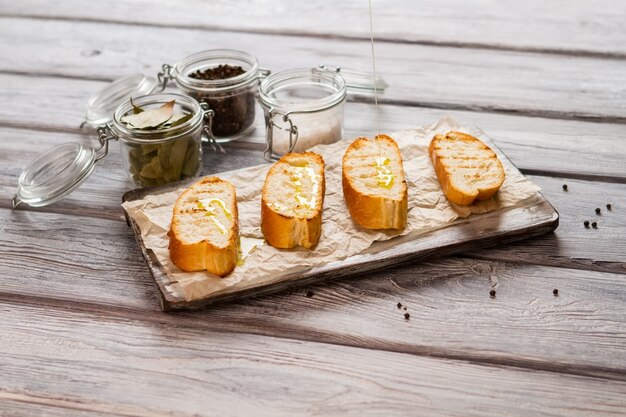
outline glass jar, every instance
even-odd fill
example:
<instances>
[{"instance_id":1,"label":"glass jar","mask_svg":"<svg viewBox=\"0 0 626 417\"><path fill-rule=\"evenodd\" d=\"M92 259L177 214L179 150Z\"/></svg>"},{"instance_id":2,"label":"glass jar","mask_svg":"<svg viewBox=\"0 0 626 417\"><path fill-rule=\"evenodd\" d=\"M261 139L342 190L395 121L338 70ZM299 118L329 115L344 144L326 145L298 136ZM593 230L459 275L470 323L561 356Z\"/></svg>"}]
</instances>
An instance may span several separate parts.
<instances>
[{"instance_id":1,"label":"glass jar","mask_svg":"<svg viewBox=\"0 0 626 417\"><path fill-rule=\"evenodd\" d=\"M190 119L179 125L163 129L153 130L143 130L130 128L120 121L123 117L133 113L133 106L130 101L122 103L117 109L114 114L112 123L108 127L107 138L119 139L124 166L133 182L138 186L155 186L199 176L202 163L202 137L205 117L208 107L202 107L196 100L183 95L167 93L168 94L153 94L133 99L134 105L146 110L157 108L175 99L174 114L194 114Z\"/></svg>"},{"instance_id":2,"label":"glass jar","mask_svg":"<svg viewBox=\"0 0 626 417\"><path fill-rule=\"evenodd\" d=\"M286 153L301 152L319 144L329 144L339 141L343 134L344 106L348 93L365 94L369 95L376 91L383 92L386 86L382 79L377 79L365 73L341 70L340 68L321 66L316 68L293 69L272 74L262 81L260 85L259 100L264 110L265 118L267 147L264 154L265 159L270 160L277 159Z\"/></svg>"},{"instance_id":3,"label":"glass jar","mask_svg":"<svg viewBox=\"0 0 626 417\"><path fill-rule=\"evenodd\" d=\"M251 55L243 51L224 49L216 49L199 52L188 56L173 66L164 63L159 77L163 90L169 80L173 80L177 86L183 93L192 97L198 101L207 103L214 112L212 131L214 136L218 142L227 142L246 136L254 129L255 111L255 99L260 79L268 75L269 71L259 68L257 60Z\"/></svg>"},{"instance_id":4,"label":"glass jar","mask_svg":"<svg viewBox=\"0 0 626 417\"><path fill-rule=\"evenodd\" d=\"M34 207L46 206L63 198L82 184L92 172L96 163L108 155L109 140L119 140L121 144L121 153L124 165L133 183L139 186L150 186L163 184L198 176L201 170L203 132L210 140L211 136L210 126L213 113L205 103L200 104L192 98L178 94L152 94L133 98L133 104L146 110L160 106L175 99L174 113L193 113L192 117L176 126L157 130L141 130L128 128L120 119L134 110L130 100L122 102L113 113L111 122L97 128L100 146L96 149L75 143L66 143L45 153L26 167L19 177L17 191L12 200L12 207L16 208L19 204L24 203Z\"/></svg>"}]
</instances>

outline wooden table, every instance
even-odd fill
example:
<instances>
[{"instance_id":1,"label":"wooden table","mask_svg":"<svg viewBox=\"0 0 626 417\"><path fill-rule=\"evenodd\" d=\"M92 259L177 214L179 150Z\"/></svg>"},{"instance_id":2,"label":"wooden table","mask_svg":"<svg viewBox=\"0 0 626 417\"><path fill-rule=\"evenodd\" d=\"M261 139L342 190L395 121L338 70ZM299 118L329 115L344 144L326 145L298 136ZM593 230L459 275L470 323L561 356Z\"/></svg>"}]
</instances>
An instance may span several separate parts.
<instances>
[{"instance_id":1,"label":"wooden table","mask_svg":"<svg viewBox=\"0 0 626 417\"><path fill-rule=\"evenodd\" d=\"M366 1L255 1L245 5L227 1L187 2L106 0L96 2L25 0L0 2L0 134L0 415L6 416L387 415L626 415L626 6L615 1L434 1L373 2L378 67L391 87L381 99L381 130L389 131L431 123L445 114L484 130L526 175L543 188L543 193L562 215L557 232L524 242L396 268L342 281L234 303L195 313L163 314L158 307L156 290L120 208L121 195L129 188L116 147L78 191L59 203L40 209L9 210L21 169L40 152L65 142L96 143L93 131L79 129L87 99L110 80L136 71L154 75L163 63L172 63L197 50L225 47L250 51L264 66L276 70L325 64L369 70L370 51ZM262 119L251 139L227 145L228 157L205 156L204 174L261 163ZM374 131L373 103L353 100L346 105L346 137ZM395 303L407 305L412 318L407 322ZM598 221L598 229L583 227L583 220Z\"/></svg>"}]
</instances>

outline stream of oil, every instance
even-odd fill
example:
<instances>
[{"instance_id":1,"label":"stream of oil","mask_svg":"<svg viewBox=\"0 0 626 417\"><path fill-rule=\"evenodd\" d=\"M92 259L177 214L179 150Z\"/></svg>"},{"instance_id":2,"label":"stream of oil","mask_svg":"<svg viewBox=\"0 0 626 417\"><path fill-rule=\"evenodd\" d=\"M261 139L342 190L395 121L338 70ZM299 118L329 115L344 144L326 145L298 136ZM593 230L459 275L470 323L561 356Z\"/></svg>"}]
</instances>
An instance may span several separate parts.
<instances>
[{"instance_id":1,"label":"stream of oil","mask_svg":"<svg viewBox=\"0 0 626 417\"><path fill-rule=\"evenodd\" d=\"M375 55L374 38L373 23L372 0L368 0L369 23L370 33L370 38L372 63L374 90L375 116L376 134L373 139L377 145L377 156L375 160L376 175L379 185L383 184L387 187L393 184L393 177L389 180L389 175L391 172L385 165L385 158L382 152L380 142L377 138L380 136L379 117L378 95L376 63Z\"/></svg>"},{"instance_id":2,"label":"stream of oil","mask_svg":"<svg viewBox=\"0 0 626 417\"><path fill-rule=\"evenodd\" d=\"M374 44L372 8L372 0L368 0L369 23L372 61L373 74L374 90L375 113L376 133L375 138L380 135L379 124L378 92L376 78L377 73L376 68L375 51ZM380 144L379 146L379 157L380 155Z\"/></svg>"}]
</instances>

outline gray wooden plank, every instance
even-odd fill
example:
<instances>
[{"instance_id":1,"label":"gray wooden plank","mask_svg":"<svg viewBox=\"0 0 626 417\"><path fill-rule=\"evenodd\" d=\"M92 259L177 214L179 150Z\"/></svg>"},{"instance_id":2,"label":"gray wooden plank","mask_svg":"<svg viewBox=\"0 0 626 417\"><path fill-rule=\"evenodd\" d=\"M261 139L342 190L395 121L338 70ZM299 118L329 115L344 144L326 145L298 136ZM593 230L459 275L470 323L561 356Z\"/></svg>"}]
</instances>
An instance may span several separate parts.
<instances>
[{"instance_id":1,"label":"gray wooden plank","mask_svg":"<svg viewBox=\"0 0 626 417\"><path fill-rule=\"evenodd\" d=\"M466 253L467 256L475 256L482 259L517 262L531 262L546 265L572 267L585 269L604 270L626 273L626 231L623 227L626 223L625 201L618 196L626 196L626 184L591 183L577 180L529 176L531 180L542 187L542 192L547 195L560 214L559 228L555 233L546 235L540 238L532 238L523 242L485 250L475 253ZM583 226L585 221L597 223L597 229ZM568 186L568 192L561 189L564 184ZM599 215L594 212L597 207L602 211ZM611 204L611 210L607 209L607 204Z\"/></svg>"},{"instance_id":2,"label":"gray wooden plank","mask_svg":"<svg viewBox=\"0 0 626 417\"><path fill-rule=\"evenodd\" d=\"M139 415L138 413L130 414L124 414L112 413L94 409L92 405L85 406L79 402L41 397L18 393L0 392L0 416L5 417L65 417L69 416L76 417L104 417L135 416Z\"/></svg>"},{"instance_id":3,"label":"gray wooden plank","mask_svg":"<svg viewBox=\"0 0 626 417\"><path fill-rule=\"evenodd\" d=\"M518 168L525 172L553 175L560 172L562 176L584 178L591 177L608 181L622 182L626 175L626 128L621 124L596 123L570 120L566 121L537 117L514 116L490 113L458 111L442 109L416 108L391 105L380 106L379 122L381 131L390 132L433 123L445 115L449 115L465 126L475 126L481 128L496 144ZM346 107L345 122L345 136L355 137L375 133L375 109L373 105L362 103L348 103Z\"/></svg>"},{"instance_id":4,"label":"gray wooden plank","mask_svg":"<svg viewBox=\"0 0 626 417\"><path fill-rule=\"evenodd\" d=\"M574 5L564 0L545 2L534 0L522 2L510 0L495 2L483 1L467 2L456 0L427 0L416 4L410 1L396 1L392 3L372 1L376 39L389 42L397 41L449 45L460 45L570 53L602 54L623 56L626 52L626 36L622 28L626 10L618 3L607 1L579 1ZM120 22L142 25L190 27L205 29L308 36L369 38L367 3L359 0L351 0L333 3L318 1L295 3L259 0L247 3L245 7L234 7L231 2L223 0L207 3L200 0L189 0L182 4L168 2L108 0L87 5L77 0L65 1L59 4L51 11L44 0L29 0L4 4L0 12L4 15L36 17L47 19L57 19Z\"/></svg>"},{"instance_id":5,"label":"gray wooden plank","mask_svg":"<svg viewBox=\"0 0 626 417\"><path fill-rule=\"evenodd\" d=\"M2 256L2 281L6 286L4 290L20 294L46 296L67 300L86 301L91 300L106 304L124 306L142 305L146 308L156 302L156 295L147 279L147 270L125 221L111 220L24 211L14 211L2 210L3 218L0 227L2 231L0 249ZM18 283L25 276L29 277L28 282Z\"/></svg>"},{"instance_id":6,"label":"gray wooden plank","mask_svg":"<svg viewBox=\"0 0 626 417\"><path fill-rule=\"evenodd\" d=\"M155 322L223 332L241 332L374 348L432 356L470 359L478 362L499 361L504 364L580 374L613 377L626 369L624 350L626 334L626 299L623 275L460 258L414 264L322 285L215 307L203 312L169 315L160 313L155 288L130 231L123 222L46 213L0 211L2 218L0 240L0 301L17 305L41 305L51 309L79 311L122 319ZM397 301L407 306L412 319L407 322L396 306ZM496 299L490 299L489 292L494 287L497 291ZM555 287L561 292L557 298L551 294ZM313 297L306 297L306 290L312 290Z\"/></svg>"},{"instance_id":7,"label":"gray wooden plank","mask_svg":"<svg viewBox=\"0 0 626 417\"><path fill-rule=\"evenodd\" d=\"M623 162L626 158L625 127L619 124L567 121L487 113L382 105L380 109L380 129L388 132L432 123L448 114L468 126L478 126L484 130L519 168L525 171L543 174L557 172L570 176L586 178L590 176L610 181L626 181L626 166ZM38 152L31 151L31 143L43 151L45 143L59 143L76 140L71 136L56 134L77 132L85 111L86 101L105 83L92 81L65 79L60 83L58 79L46 77L30 77L0 74L0 85L13 86L0 90L0 97L13 105L0 112L0 125L43 130L45 133L28 131L2 130L7 139L0 143L0 147L6 148L19 159L21 151L30 158ZM375 117L373 104L350 102L346 104L344 137L354 137L373 134L375 130ZM258 143L253 149L263 149L264 133L263 120L259 116L256 121L256 129L246 141ZM56 98L54 106L39 106L40 94ZM95 136L91 130L85 130L85 143L95 143ZM239 143L247 148L252 145ZM240 167L233 164L230 169ZM104 162L110 164L111 158Z\"/></svg>"},{"instance_id":8,"label":"gray wooden plank","mask_svg":"<svg viewBox=\"0 0 626 417\"><path fill-rule=\"evenodd\" d=\"M496 116L483 122L494 126L494 133L485 128L490 136L509 153L517 156L515 161L522 170L533 170L546 166L545 170L568 172L586 176L595 171L599 176L620 175L626 168L622 161L626 158L626 146L620 146L620 126L575 122L551 122L543 119L518 121L510 116ZM618 224L623 220L619 207L624 205L624 185L580 181L581 191L573 189L571 193L563 193L560 187L565 180L534 176L531 178L546 190L545 195L568 220L563 221L556 235L566 249L562 251L555 247L556 238L542 239L533 250L539 248L544 263L557 264L561 261L570 262L572 258L580 258L582 263L596 262L594 267L605 268L604 262L615 263L608 266L609 270L622 270L623 260L619 255L624 248L618 242L623 241L621 232L617 230L613 236L604 229L601 233L602 256L594 261L592 248L585 243L590 234L582 228L582 221L589 217L597 205L604 207L606 203L612 203L616 208L607 219L617 219ZM90 179L69 198L43 210L47 210L119 219L122 214L119 204L123 193L132 188L121 168L118 146L114 144L109 157L102 162ZM67 141L77 141L85 145L94 145L95 139L88 134L80 135L11 129L3 129L0 157L0 206L8 207L10 197L14 194L20 170L40 152ZM227 145L228 156L224 158L207 152L203 166L203 173L208 174L256 164L262 162L259 151L240 149ZM410 114L398 115L398 108L388 109L383 105L383 129L390 129L408 127L411 119ZM348 118L346 135L357 135L360 123L368 119L370 105L353 103L355 118ZM415 112L415 124L432 122L438 114L431 112ZM528 126L536 126L536 130L529 132L523 131ZM583 195L589 196L592 200L589 207ZM532 152L533 147L539 147L542 152ZM553 133L545 136L541 133L545 130ZM477 114L461 114L467 118ZM522 258L531 259L525 252ZM572 149L568 149L569 142L573 144ZM573 195L579 197L572 202ZM603 131L609 132L603 137Z\"/></svg>"},{"instance_id":9,"label":"gray wooden plank","mask_svg":"<svg viewBox=\"0 0 626 417\"><path fill-rule=\"evenodd\" d=\"M507 249L499 251L493 259L504 259L525 262L540 262L547 265L588 268L596 270L623 272L625 264L623 255L626 251L626 233L624 229L626 222L626 185L538 176L531 176L532 180L544 189L544 194L562 215L561 225L554 235L516 246L515 254ZM122 194L133 187L122 170L117 146L113 146L109 157L98 166L90 179L68 198L51 206L36 210L106 218L119 220L123 215L120 205ZM1 129L5 140L0 143L0 207L8 208L17 185L17 178L22 168L40 152L51 147L70 140L76 140L85 145L93 143L92 137L15 129ZM227 158L207 152L203 166L203 173L208 174L261 163L261 153L227 145L228 154ZM618 137L603 139L589 137L589 161L594 160L600 165L605 154L614 149L614 157L606 157L606 169L625 169L619 149L612 143L618 141ZM568 133L565 129L560 143L555 140L549 146L557 145L543 159L561 163L557 168L565 171L577 169L578 161L569 159L570 152L565 152L565 157L560 156L559 146L566 148ZM593 221L596 216L593 209L600 206L605 214L599 218L600 229L591 231L584 228L582 222L586 219ZM522 164L520 168L537 166L543 160L540 155L530 152L522 157L529 165ZM503 138L516 133L511 129L522 129L523 126L508 126L506 120L497 128ZM522 139L536 142L542 139L541 133L519 134ZM509 148L521 155L530 147L510 144ZM563 192L561 187L564 182L570 184L570 193ZM604 208L608 202L614 206L610 213ZM581 138L576 142L583 144L585 140ZM593 239L594 245L589 245L589 238Z\"/></svg>"},{"instance_id":10,"label":"gray wooden plank","mask_svg":"<svg viewBox=\"0 0 626 417\"><path fill-rule=\"evenodd\" d=\"M438 47L400 43L386 43L377 49L377 67L390 85L381 101L415 106L516 113L564 118L598 119L626 122L626 103L622 86L626 84L626 60L603 60L586 57L570 57L532 53ZM208 48L201 40L207 33L196 29L153 27L86 22L48 21L13 18L0 18L0 53L6 58L0 62L0 71L22 73L35 75L33 89L40 74L111 79L127 74L143 72L156 75L163 63L173 63L190 53ZM298 67L310 67L324 64L370 70L370 44L364 40L308 39L305 46L299 37L223 32L211 32L211 45L246 50L258 56L262 66L277 70ZM13 94L24 85L9 85L6 94ZM13 46L15 38L20 40L19 50Z\"/></svg>"},{"instance_id":11,"label":"gray wooden plank","mask_svg":"<svg viewBox=\"0 0 626 417\"><path fill-rule=\"evenodd\" d=\"M579 404L584 403L583 399L585 400L589 400L586 404L588 408L576 408L573 414L578 413L582 415L587 414L593 411L610 413L614 411L618 413L622 410L624 405L621 397L612 398L608 404L605 401L604 395L608 395L623 392L623 387L612 385L611 388L606 391L595 385L591 389L591 385L585 384L586 380L581 382L581 378L577 377L568 376L566 381L561 379L557 382L552 383L552 388L539 390L544 393L544 397L552 397L556 398L557 394L561 394L560 398L565 401L570 403L574 407L579 407ZM495 362L501 364L515 366L522 366L535 367L541 369L549 369L555 372L564 372L566 368L570 367L570 363L558 364L554 367L551 368L544 360L545 358L535 352L531 352L531 354L525 353L527 354L516 363L517 358L512 359L511 355L495 352ZM605 364L603 363L582 361L582 364L575 360L581 357L577 355L570 352L564 356L571 359L571 364L573 364L571 373L583 375L591 375L598 376L619 378L620 376L619 372L615 370L617 368L604 368ZM523 391L528 391L527 386L531 385L536 388L538 383L534 380L523 379L513 390L521 393L516 396L504 394L505 395L499 395L505 399L493 405L493 399L488 400L486 405L482 406L483 407L493 407L488 411L495 414L497 410L501 412L502 408L495 408L501 406L501 403L505 403L505 400L512 400L508 403L509 407L511 403L515 404L515 413L521 414L525 414L529 412L528 406L524 403L523 405L519 405L521 400L518 399ZM436 356L435 352L440 350L435 348L413 345L409 347L401 343L396 342L390 343L387 341L382 342L379 346L384 346L391 350L395 350L399 352L407 352L425 355L432 354ZM158 330L150 328L150 334L157 332L161 335L168 331L168 337L172 337L169 327L171 325L175 326L179 323L172 322L167 324L159 324L160 320L152 316L149 317L143 313L139 314L135 309L130 316L143 324L145 322L159 326ZM44 382L38 381L43 384L52 380L45 378L56 373L54 372L60 369L64 369L62 364L59 369L55 363L50 364L50 358L42 355L43 359L39 359L42 361L48 360L48 365L44 366ZM215 368L203 368L193 375L186 374L181 377L181 381L187 381L191 378L196 378L201 379L203 375L204 377L206 372L215 372ZM99 364L103 363L107 363L108 356L102 360L102 356L95 359L101 359L102 361L97 360L95 365L87 358L84 362L87 362L86 368L94 370L93 376L100 372ZM37 381L32 375L35 375L36 367L26 358L20 357L20 364L26 364L25 367L30 371L31 379L35 381L35 385ZM442 381L440 389L448 388L449 380L456 374L454 373L461 371L455 367L453 372L443 375L440 380ZM481 357L481 352L472 352L471 359L478 362L483 362L493 359L490 355L491 351ZM68 325L64 327L56 324L50 327L58 330L60 327L62 333L69 332L74 329L74 317L71 317L68 321ZM268 366L263 368L263 371L259 374L253 374L258 376L258 380L262 380L264 381L270 376L275 377L277 372L271 372ZM148 372L139 374L141 375L161 375L164 373L161 366L157 370L157 361L153 360L153 365ZM596 351L590 353L591 355L600 354L600 355L607 354L609 358L614 355L618 357L623 357L623 351L617 350L609 351L595 352ZM363 354L363 358L359 358L355 359L351 362L343 363L340 365L352 365L352 369L369 359L369 355L367 358ZM454 349L449 349L441 356L455 357L459 358L465 353ZM292 358L293 350L290 345L278 353L275 357L282 358L288 355ZM239 355L235 352L234 359L231 357L227 358L225 367L228 370L232 369L232 363L235 361L240 360L243 355ZM459 403L457 398L449 407L455 407L455 411L450 411L450 413L455 413L459 410L456 407L467 410L468 406L464 402ZM333 335L327 337L337 343L341 343L340 340L351 340L349 335L341 335L337 336L333 334ZM362 391L358 391L357 397L367 398L367 400L363 400L363 403L368 403L367 406L371 407L371 395L368 391L366 396ZM198 357L202 359L210 359L214 358L213 350L205 355L195 356L195 351L191 364L194 364ZM215 384L212 380L204 383L201 388L197 388L195 399L202 394L202 388L210 386L214 388ZM126 414L135 415L136 409L131 407L134 405L123 404L123 408L122 411ZM623 328L617 327L617 331L615 328L610 328L620 336L613 341L619 342L623 344ZM421 364L414 365L413 368L421 369L425 378L431 373L423 371L426 370L430 370L429 366L425 366ZM133 379L131 385L131 377L122 378L129 390L135 386L136 380ZM71 368L76 372L82 374L82 371L85 367L85 363L80 364L73 364ZM598 402L604 404L605 408L601 410L594 409L590 410L589 405L590 403L595 405ZM110 345L107 343L96 346L97 352L107 351ZM166 395L169 394L165 388L159 387L159 398L167 398ZM488 414L481 407L473 408L468 408L477 414ZM235 377L239 377L243 375L248 376L251 374L245 368L240 372L235 372ZM63 315L72 303L70 302L59 309L59 316ZM396 406L392 409L399 414L406 414L407 409ZM190 323L197 319L196 315L186 321L182 320L190 328L196 326ZM579 300L575 300L576 309L574 311L570 311L569 314L580 314L580 312L577 308L581 305ZM548 412L552 411L557 412L559 411L559 407L553 404L552 408L544 408L543 411ZM484 379L487 375L492 376L493 372L486 372L481 375L474 375L475 378ZM322 368L326 372L334 365L336 365L336 361L332 364L323 364ZM435 397L436 402L445 402L450 400L444 395L443 397ZM617 317L618 323L623 323L623 311L619 311ZM51 340L49 334L53 330L49 330L48 333L43 335L44 343ZM7 302L12 302L8 300L15 294L7 293L2 295ZM41 339L35 339L35 342L29 337L21 340L28 340L28 343L33 343L31 346L37 346L36 341ZM101 381L95 382L95 377L89 382L96 386L96 391L98 386L102 386ZM327 355L336 355L343 358L342 351L333 351ZM378 368L370 369L370 374L379 373L379 368L384 367L378 364ZM232 389L233 385L218 385L220 388L225 387L229 394L232 392L228 389ZM516 379L518 375L508 375L506 376L502 376L502 380L507 380L510 378ZM147 340L149 346L161 343L161 340L152 341L148 339ZM126 352L121 352L117 357L127 359L129 356ZM459 396L461 392L467 394L467 389L463 385L462 389L455 391ZM366 381L368 385L374 383L380 384L379 380L370 379ZM394 386L397 382L397 373L394 373L394 378L389 377L389 381L393 381ZM555 388L563 384L568 387L565 391L565 395L563 395L562 389ZM130 349L136 351L135 345L136 346L142 345L141 340L133 344ZM356 378L365 379L360 375L351 375L347 378L351 380ZM93 335L96 332L91 329L86 329L85 334ZM575 390L571 392L572 388L570 386L572 379L576 381L575 385ZM218 371L219 377L223 376L223 373L219 373L225 368L218 365ZM475 384L474 380L466 379L467 385L470 385L470 380L474 389ZM23 298L17 297L17 301L23 299L34 300L34 298L22 297ZM594 332L587 328L585 334L588 336ZM171 366L177 368L182 363L178 361ZM547 346L554 347L546 342L542 347L542 349L547 349ZM94 306L92 313L96 311L100 312L99 306ZM589 117L588 115L582 114L576 114L575 117ZM381 411L381 409L374 407L368 408L368 410ZM380 360L381 364L387 362L386 358L381 357ZM348 385L342 381L338 385L342 387L342 388ZM300 392L292 392L294 398L299 396ZM338 404L326 401L325 404L329 404L329 407ZM226 372L226 377L228 381L230 381L229 376L234 374ZM164 358L160 357L158 363L162 366ZM76 341L76 344L85 343L85 339ZM312 367L308 363L303 368L308 370ZM422 394L423 385L420 385L420 388L414 391L418 391ZM92 319L93 315L89 314L87 319L86 317L84 321ZM333 398L337 391L337 389L329 394ZM47 316L43 318L38 317L34 320L40 319L46 322ZM15 313L11 312L7 317L15 317ZM393 397L398 403L402 397ZM150 409L146 415L155 415ZM406 369L395 366L392 370L400 369L404 370ZM623 304L623 300L618 298L617 303ZM252 358L253 362L256 359L256 363L263 362L255 358ZM226 347L222 349L217 349L219 352L226 351ZM242 385L237 382L234 386L238 388ZM378 346L378 340L374 340L374 346ZM57 358L59 355L51 354L52 358ZM92 305L85 305L85 309L91 308ZM127 328L128 333L132 333L133 329ZM145 360L145 356L140 355L140 360ZM595 287L589 284L587 290ZM232 397L241 398L237 395L231 394ZM209 405L209 401L205 400L207 404L202 403L205 406ZM315 408L315 412L320 412L320 408ZM117 363L122 363L122 360L118 358ZM53 398L53 400L64 397L60 396ZM572 397L579 402L570 400L570 397ZM52 306L54 300L48 300ZM384 387L384 391L388 391L389 387ZM388 394L385 392L384 397L389 398ZM415 406L414 402L409 402L411 406ZM152 392L145 396L155 395ZM543 402L539 401L539 406L543 405ZM280 367L281 371L284 369L284 365ZM167 409L163 412L166 413L171 410ZM114 396L108 392L107 393L110 397ZM317 384L310 384L310 386L317 386ZM548 402L552 401L552 398L545 401ZM141 336L132 340L141 339ZM250 384L251 387L259 384ZM422 404L417 404L417 406L423 407ZM39 328L34 331L39 333ZM500 295L497 297L500 301L501 297ZM583 315L587 313L587 311L583 311ZM255 340L251 340L251 344L253 344ZM35 353L40 354L39 349ZM592 367L597 367L603 369L596 369ZM263 395L268 394L264 390ZM432 400L429 396L426 400ZM269 410L268 414L273 411L275 410ZM268 361L273 363L274 359ZM352 394L350 400L355 396ZM172 356L166 355L169 359ZM381 404L380 407L382 407L386 404ZM331 410L337 410L337 407L336 407ZM315 351L318 352L317 345ZM117 376L114 372L112 376ZM287 377L285 381L290 381ZM598 382L594 378L593 382ZM354 394L354 390L349 392ZM362 289L359 291L368 291ZM615 290L619 292L621 290L617 289ZM80 318L75 321L81 321ZM325 378L319 378L320 381ZM78 383L72 386L78 386ZM315 391L319 392L317 387ZM504 388L497 387L501 390ZM114 334L113 330L110 334ZM191 355L188 351L187 355ZM268 391L272 388L268 387ZM498 395L497 391L494 395ZM139 398L143 398L141 394ZM354 409L358 411L358 407ZM237 412L241 410L233 410ZM487 264L492 265L492 262ZM412 369L409 366L409 371ZM114 388L119 390L119 387ZM478 109L483 108L479 106ZM596 308L594 306L589 308ZM117 330L124 330L118 328ZM245 358L244 361L248 359L249 358ZM472 375L470 371L468 374ZM183 319L187 319L185 316ZM124 319L119 321L125 321ZM244 344L247 341L243 341ZM565 348L565 345L561 345ZM126 360L123 363L126 364ZM623 367L621 369L623 373ZM202 375L199 378L198 375ZM324 391L325 394L328 391ZM203 397L204 400L207 397ZM534 411L532 408L530 411ZM470 403L469 399L467 402ZM147 377L145 378L151 380ZM169 405L165 407L166 409Z\"/></svg>"},{"instance_id":12,"label":"gray wooden plank","mask_svg":"<svg viewBox=\"0 0 626 417\"><path fill-rule=\"evenodd\" d=\"M537 371L531 372L503 366L483 366L461 361L447 360L318 343L287 340L241 334L206 332L166 324L113 319L80 313L5 305L0 311L0 330L11 342L3 345L3 354L11 360L3 366L3 378L0 382L0 391L80 403L82 408L128 415L272 415L405 415L410 414L482 416L497 415L619 415L626 406L626 382Z\"/></svg>"}]
</instances>

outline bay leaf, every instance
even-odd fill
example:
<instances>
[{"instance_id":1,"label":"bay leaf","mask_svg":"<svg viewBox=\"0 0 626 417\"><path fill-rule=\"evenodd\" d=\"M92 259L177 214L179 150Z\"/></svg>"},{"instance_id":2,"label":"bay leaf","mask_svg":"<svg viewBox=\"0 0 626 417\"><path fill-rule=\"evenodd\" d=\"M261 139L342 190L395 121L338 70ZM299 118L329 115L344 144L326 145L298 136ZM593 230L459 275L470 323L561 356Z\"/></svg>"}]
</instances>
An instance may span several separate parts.
<instances>
[{"instance_id":1,"label":"bay leaf","mask_svg":"<svg viewBox=\"0 0 626 417\"><path fill-rule=\"evenodd\" d=\"M138 114L143 112L144 111L141 107L137 106L133 103L132 97L131 96L130 101L133 110L133 114Z\"/></svg>"},{"instance_id":2,"label":"bay leaf","mask_svg":"<svg viewBox=\"0 0 626 417\"><path fill-rule=\"evenodd\" d=\"M193 113L189 113L187 114L179 113L181 114L177 114L173 115L171 119L166 122L163 126L165 128L175 127L181 125L189 120L193 117Z\"/></svg>"},{"instance_id":3,"label":"bay leaf","mask_svg":"<svg viewBox=\"0 0 626 417\"><path fill-rule=\"evenodd\" d=\"M200 147L198 143L193 140L189 140L188 143L188 148L187 148L183 165L182 173L184 176L191 177L195 175L198 169L200 161Z\"/></svg>"},{"instance_id":4,"label":"bay leaf","mask_svg":"<svg viewBox=\"0 0 626 417\"><path fill-rule=\"evenodd\" d=\"M154 157L149 163L143 165L140 171L140 175L145 178L154 179L159 179L163 174L163 169L161 165L160 161L158 157Z\"/></svg>"},{"instance_id":5,"label":"bay leaf","mask_svg":"<svg viewBox=\"0 0 626 417\"><path fill-rule=\"evenodd\" d=\"M173 115L173 111L176 100L172 100L155 109L145 110L139 113L125 116L120 121L127 124L133 128L138 129L153 129L158 127L171 119Z\"/></svg>"},{"instance_id":6,"label":"bay leaf","mask_svg":"<svg viewBox=\"0 0 626 417\"><path fill-rule=\"evenodd\" d=\"M173 143L169 157L169 166L166 172L164 169L164 177L170 181L177 181L181 179L181 173L182 173L185 156L186 151L188 146L188 139L180 139Z\"/></svg>"}]
</instances>

